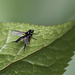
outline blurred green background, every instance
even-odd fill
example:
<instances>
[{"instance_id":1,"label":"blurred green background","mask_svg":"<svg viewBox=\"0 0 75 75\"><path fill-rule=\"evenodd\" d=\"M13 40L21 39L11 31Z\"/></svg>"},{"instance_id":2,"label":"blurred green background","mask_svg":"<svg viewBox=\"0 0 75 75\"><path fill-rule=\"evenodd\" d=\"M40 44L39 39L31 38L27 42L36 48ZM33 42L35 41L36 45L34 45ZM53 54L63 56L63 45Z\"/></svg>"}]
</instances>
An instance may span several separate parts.
<instances>
[{"instance_id":1,"label":"blurred green background","mask_svg":"<svg viewBox=\"0 0 75 75\"><path fill-rule=\"evenodd\" d=\"M3 22L12 22L27 23L33 24L44 25L54 25L63 23L73 19L75 19L75 0L0 0L0 21ZM72 62L71 60L70 65L67 70L64 74L65 75L75 75L75 70L74 72L75 68L75 57L74 55Z\"/></svg>"},{"instance_id":2,"label":"blurred green background","mask_svg":"<svg viewBox=\"0 0 75 75\"><path fill-rule=\"evenodd\" d=\"M63 23L72 19L75 19L75 0L0 0L0 21L5 22L21 22L33 24L46 25L52 25L56 24Z\"/></svg>"}]
</instances>

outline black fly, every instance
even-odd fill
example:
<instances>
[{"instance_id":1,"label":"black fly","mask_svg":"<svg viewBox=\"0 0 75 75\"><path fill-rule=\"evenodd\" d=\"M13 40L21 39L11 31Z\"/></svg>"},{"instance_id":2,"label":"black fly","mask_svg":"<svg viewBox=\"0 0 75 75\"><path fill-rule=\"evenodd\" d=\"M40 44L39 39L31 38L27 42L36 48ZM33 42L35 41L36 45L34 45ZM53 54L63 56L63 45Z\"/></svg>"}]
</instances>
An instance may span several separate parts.
<instances>
[{"instance_id":1,"label":"black fly","mask_svg":"<svg viewBox=\"0 0 75 75\"><path fill-rule=\"evenodd\" d=\"M24 51L27 44L28 45L30 42L31 37L32 38L36 40L36 39L31 36L34 34L34 30L28 30L27 32L17 31L11 31L12 34L17 35L22 37L19 38L15 41L16 43L22 39L24 39L25 44L24 47Z\"/></svg>"}]
</instances>

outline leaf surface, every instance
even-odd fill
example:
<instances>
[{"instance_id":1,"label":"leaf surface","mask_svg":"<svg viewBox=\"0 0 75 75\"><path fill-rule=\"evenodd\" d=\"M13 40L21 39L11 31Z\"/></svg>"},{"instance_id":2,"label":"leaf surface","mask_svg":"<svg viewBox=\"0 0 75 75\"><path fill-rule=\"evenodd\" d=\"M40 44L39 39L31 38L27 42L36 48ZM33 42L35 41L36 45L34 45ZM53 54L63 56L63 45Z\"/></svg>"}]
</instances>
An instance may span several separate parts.
<instances>
[{"instance_id":1,"label":"leaf surface","mask_svg":"<svg viewBox=\"0 0 75 75\"><path fill-rule=\"evenodd\" d=\"M29 56L28 56L22 60L15 63L11 65L7 68L4 70L0 72L1 75L8 74L6 75L10 75L11 72L11 75L63 75L61 74L65 71L64 68L69 65L67 63L71 60L71 56L72 57L74 53L73 53L75 50L75 32L74 34L75 30L75 26L70 30L64 35L60 38L56 40L52 43L47 46L42 48L38 51L34 53Z\"/></svg>"},{"instance_id":2,"label":"leaf surface","mask_svg":"<svg viewBox=\"0 0 75 75\"><path fill-rule=\"evenodd\" d=\"M4 69L6 67L12 63L24 58L32 54L33 55L31 56L35 56L33 54L37 54L35 52L39 51L37 50L41 51L45 51L43 50L47 51L45 52L48 56L47 52L48 53L51 53L48 55L53 55L51 56L53 57L55 58L53 59L54 58L49 58L47 59L52 60L53 60L52 64L56 58L53 56L55 56L55 54L56 52L60 54L58 50L54 52L54 51L53 49L54 54L50 54L53 52L49 52L46 50L48 50L52 51L47 47L48 49L42 47L45 47L49 45L57 39L64 35L64 34L70 30L74 27L75 23L71 22L67 22L67 23L60 25L54 26L56 25L52 26L44 26L32 25L26 24L12 23L8 24L8 23L6 24L9 28L9 31L8 36L6 42L3 46L4 47L0 49L0 70ZM30 29L34 29L36 34L37 33L38 33L37 35L33 35L34 38L37 38L37 40L31 39L31 41L30 45L27 45L25 51L24 53L23 47L24 43L23 40L17 43L11 42L14 41L18 38L20 37L16 36L12 36L11 31L12 30L27 31ZM51 65L48 65L44 67L50 66ZM46 62L46 61L45 61L46 57L45 59L42 59ZM6 27L5 24L3 25ZM64 47L66 45L65 43ZM44 50L41 49L43 48ZM51 61L48 61L48 63L49 62ZM60 45L59 47L61 47ZM44 61L40 61L42 62ZM43 65L45 65L44 63ZM37 68L39 68L38 66ZM58 56L57 57L58 59Z\"/></svg>"}]
</instances>

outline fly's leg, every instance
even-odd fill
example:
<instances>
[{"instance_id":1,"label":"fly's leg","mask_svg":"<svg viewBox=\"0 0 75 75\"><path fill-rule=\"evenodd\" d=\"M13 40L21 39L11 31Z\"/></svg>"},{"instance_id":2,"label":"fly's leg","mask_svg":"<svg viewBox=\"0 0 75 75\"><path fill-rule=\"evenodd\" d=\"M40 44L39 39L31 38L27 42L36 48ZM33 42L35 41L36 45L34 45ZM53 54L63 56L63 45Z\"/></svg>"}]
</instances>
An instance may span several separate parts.
<instances>
[{"instance_id":1,"label":"fly's leg","mask_svg":"<svg viewBox=\"0 0 75 75\"><path fill-rule=\"evenodd\" d=\"M32 33L36 35L40 33Z\"/></svg>"},{"instance_id":2,"label":"fly's leg","mask_svg":"<svg viewBox=\"0 0 75 75\"><path fill-rule=\"evenodd\" d=\"M31 37L35 40L36 40L38 39Z\"/></svg>"},{"instance_id":3,"label":"fly's leg","mask_svg":"<svg viewBox=\"0 0 75 75\"><path fill-rule=\"evenodd\" d=\"M24 46L24 50L25 52L26 43Z\"/></svg>"},{"instance_id":4,"label":"fly's leg","mask_svg":"<svg viewBox=\"0 0 75 75\"><path fill-rule=\"evenodd\" d=\"M23 36L19 38L15 41L16 43L25 37Z\"/></svg>"}]
</instances>

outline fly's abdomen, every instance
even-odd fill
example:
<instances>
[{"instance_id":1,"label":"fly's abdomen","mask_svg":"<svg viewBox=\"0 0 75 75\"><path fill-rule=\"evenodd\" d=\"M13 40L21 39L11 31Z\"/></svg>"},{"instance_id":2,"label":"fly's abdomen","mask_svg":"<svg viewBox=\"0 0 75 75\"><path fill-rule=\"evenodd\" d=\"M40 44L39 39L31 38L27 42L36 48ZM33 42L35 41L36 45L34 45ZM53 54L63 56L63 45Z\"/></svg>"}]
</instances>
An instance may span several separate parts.
<instances>
[{"instance_id":1,"label":"fly's abdomen","mask_svg":"<svg viewBox=\"0 0 75 75\"><path fill-rule=\"evenodd\" d=\"M30 41L29 37L25 37L24 40L24 41L26 45L30 43Z\"/></svg>"}]
</instances>

